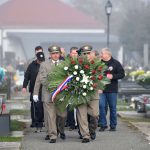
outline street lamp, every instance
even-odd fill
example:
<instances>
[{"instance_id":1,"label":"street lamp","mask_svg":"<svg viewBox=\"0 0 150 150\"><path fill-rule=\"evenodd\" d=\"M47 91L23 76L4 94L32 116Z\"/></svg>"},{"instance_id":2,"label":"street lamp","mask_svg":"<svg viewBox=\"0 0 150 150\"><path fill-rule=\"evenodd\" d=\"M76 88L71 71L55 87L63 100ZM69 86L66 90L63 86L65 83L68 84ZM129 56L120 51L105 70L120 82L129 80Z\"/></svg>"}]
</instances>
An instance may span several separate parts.
<instances>
[{"instance_id":1,"label":"street lamp","mask_svg":"<svg viewBox=\"0 0 150 150\"><path fill-rule=\"evenodd\" d=\"M105 10L107 17L107 46L109 49L109 26L110 22L109 24L109 18L111 14L112 10L112 4L110 0L108 0L105 6Z\"/></svg>"}]
</instances>

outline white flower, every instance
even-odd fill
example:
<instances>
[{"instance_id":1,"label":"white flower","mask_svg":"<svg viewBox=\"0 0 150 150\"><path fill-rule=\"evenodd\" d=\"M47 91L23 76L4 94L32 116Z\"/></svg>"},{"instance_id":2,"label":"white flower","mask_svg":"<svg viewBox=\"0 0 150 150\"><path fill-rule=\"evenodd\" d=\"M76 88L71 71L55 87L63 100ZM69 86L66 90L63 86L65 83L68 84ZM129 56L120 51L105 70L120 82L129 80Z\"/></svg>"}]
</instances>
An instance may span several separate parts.
<instances>
[{"instance_id":1,"label":"white flower","mask_svg":"<svg viewBox=\"0 0 150 150\"><path fill-rule=\"evenodd\" d=\"M81 81L81 83L83 83L87 84L89 81L89 76L86 76L84 73L83 78Z\"/></svg>"},{"instance_id":2,"label":"white flower","mask_svg":"<svg viewBox=\"0 0 150 150\"><path fill-rule=\"evenodd\" d=\"M68 70L68 67L64 67L64 70Z\"/></svg>"},{"instance_id":3,"label":"white flower","mask_svg":"<svg viewBox=\"0 0 150 150\"><path fill-rule=\"evenodd\" d=\"M60 102L64 101L64 97L62 98L58 101L62 101Z\"/></svg>"},{"instance_id":4,"label":"white flower","mask_svg":"<svg viewBox=\"0 0 150 150\"><path fill-rule=\"evenodd\" d=\"M114 70L113 69L113 67L111 66L107 69L110 71Z\"/></svg>"},{"instance_id":5,"label":"white flower","mask_svg":"<svg viewBox=\"0 0 150 150\"><path fill-rule=\"evenodd\" d=\"M150 74L150 71L147 71L146 74Z\"/></svg>"},{"instance_id":6,"label":"white flower","mask_svg":"<svg viewBox=\"0 0 150 150\"><path fill-rule=\"evenodd\" d=\"M93 85L93 81L91 81L90 80L89 85Z\"/></svg>"},{"instance_id":7,"label":"white flower","mask_svg":"<svg viewBox=\"0 0 150 150\"><path fill-rule=\"evenodd\" d=\"M87 94L85 92L81 95L86 96Z\"/></svg>"},{"instance_id":8,"label":"white flower","mask_svg":"<svg viewBox=\"0 0 150 150\"><path fill-rule=\"evenodd\" d=\"M76 65L73 67L77 70L78 69L78 65Z\"/></svg>"},{"instance_id":9,"label":"white flower","mask_svg":"<svg viewBox=\"0 0 150 150\"><path fill-rule=\"evenodd\" d=\"M87 86L85 85L83 85L83 87L85 90Z\"/></svg>"},{"instance_id":10,"label":"white flower","mask_svg":"<svg viewBox=\"0 0 150 150\"><path fill-rule=\"evenodd\" d=\"M84 74L84 70L81 70L80 73L83 74Z\"/></svg>"},{"instance_id":11,"label":"white flower","mask_svg":"<svg viewBox=\"0 0 150 150\"><path fill-rule=\"evenodd\" d=\"M81 79L78 77L76 77L76 81L79 81Z\"/></svg>"},{"instance_id":12,"label":"white flower","mask_svg":"<svg viewBox=\"0 0 150 150\"><path fill-rule=\"evenodd\" d=\"M90 90L93 90L93 87L90 87Z\"/></svg>"},{"instance_id":13,"label":"white flower","mask_svg":"<svg viewBox=\"0 0 150 150\"><path fill-rule=\"evenodd\" d=\"M77 72L75 71L72 73L75 75L77 75Z\"/></svg>"}]
</instances>

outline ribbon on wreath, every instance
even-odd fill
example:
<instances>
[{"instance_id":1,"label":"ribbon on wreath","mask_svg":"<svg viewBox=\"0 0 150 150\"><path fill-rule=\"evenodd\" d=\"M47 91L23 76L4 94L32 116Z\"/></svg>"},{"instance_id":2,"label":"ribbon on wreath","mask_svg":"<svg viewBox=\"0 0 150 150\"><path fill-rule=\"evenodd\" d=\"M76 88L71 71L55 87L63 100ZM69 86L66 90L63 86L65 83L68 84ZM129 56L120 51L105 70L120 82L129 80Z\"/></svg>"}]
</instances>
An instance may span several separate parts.
<instances>
[{"instance_id":1,"label":"ribbon on wreath","mask_svg":"<svg viewBox=\"0 0 150 150\"><path fill-rule=\"evenodd\" d=\"M67 87L68 89L67 83L68 83L72 80L73 76L71 75L65 79L57 88L52 94L52 102L56 101L55 100L55 98L57 95L58 94L62 91L66 89Z\"/></svg>"}]
</instances>

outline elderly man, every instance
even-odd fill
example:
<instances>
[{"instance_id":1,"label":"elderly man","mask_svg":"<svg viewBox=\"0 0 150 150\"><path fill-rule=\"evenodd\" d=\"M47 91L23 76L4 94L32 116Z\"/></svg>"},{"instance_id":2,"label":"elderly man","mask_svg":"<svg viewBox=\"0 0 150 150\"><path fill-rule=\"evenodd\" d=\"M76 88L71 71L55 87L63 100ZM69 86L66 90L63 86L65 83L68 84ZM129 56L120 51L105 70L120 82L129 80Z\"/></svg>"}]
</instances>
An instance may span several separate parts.
<instances>
[{"instance_id":1,"label":"elderly man","mask_svg":"<svg viewBox=\"0 0 150 150\"><path fill-rule=\"evenodd\" d=\"M59 130L61 139L65 139L64 126L65 124L66 112L63 112L63 113L58 110L55 105L51 100L51 94L47 89L47 76L51 71L52 73L52 68L59 64L61 61L59 60L61 52L61 50L59 46L53 45L48 48L48 50L50 54L50 59L49 59L42 63L39 71L38 78L35 84L34 93L33 99L36 101L38 100L38 90L40 86L40 83L42 83L44 89L43 90L44 92L43 105L46 112L46 118L48 127L48 131L50 142L51 143L56 143L57 136ZM57 117L57 121L56 123L56 119Z\"/></svg>"},{"instance_id":2,"label":"elderly man","mask_svg":"<svg viewBox=\"0 0 150 150\"><path fill-rule=\"evenodd\" d=\"M86 143L90 142L90 137L93 141L96 137L96 135L95 131L97 127L97 123L99 114L99 95L97 91L97 94L94 96L92 101L91 101L87 104L83 104L77 107L77 117L79 125L80 132L82 136L82 143ZM80 48L81 56L82 57L87 56L87 58L89 61L93 60L93 56L91 54L92 50L92 46L88 45L86 45Z\"/></svg>"},{"instance_id":3,"label":"elderly man","mask_svg":"<svg viewBox=\"0 0 150 150\"><path fill-rule=\"evenodd\" d=\"M117 102L118 83L118 80L123 78L125 75L124 70L120 63L115 59L113 58L111 53L109 49L108 48L104 48L103 50L102 48L101 55L100 53L102 61L108 66L108 68L105 73L106 73L106 76L110 79L111 83L107 85L106 86L105 90L103 92L100 96L100 101L99 105L100 113L100 127L101 127L99 131L103 131L107 128L106 111L106 104L108 104L110 111L110 131L114 131L116 130L117 120L116 108Z\"/></svg>"}]
</instances>

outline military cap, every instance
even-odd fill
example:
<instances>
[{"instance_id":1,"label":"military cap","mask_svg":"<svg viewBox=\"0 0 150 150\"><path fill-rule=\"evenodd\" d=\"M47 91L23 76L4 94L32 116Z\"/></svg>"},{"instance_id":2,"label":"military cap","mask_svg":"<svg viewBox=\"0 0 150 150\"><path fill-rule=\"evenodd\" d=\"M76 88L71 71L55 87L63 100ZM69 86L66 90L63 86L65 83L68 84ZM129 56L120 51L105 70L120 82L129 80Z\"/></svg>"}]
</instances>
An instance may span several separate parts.
<instances>
[{"instance_id":1,"label":"military cap","mask_svg":"<svg viewBox=\"0 0 150 150\"><path fill-rule=\"evenodd\" d=\"M43 52L39 52L36 54L37 60L42 61L46 60L45 59L44 53Z\"/></svg>"},{"instance_id":2,"label":"military cap","mask_svg":"<svg viewBox=\"0 0 150 150\"><path fill-rule=\"evenodd\" d=\"M85 45L80 48L81 54L84 53L86 53L91 52L93 47L90 45Z\"/></svg>"},{"instance_id":3,"label":"military cap","mask_svg":"<svg viewBox=\"0 0 150 150\"><path fill-rule=\"evenodd\" d=\"M48 50L50 53L57 53L57 52L61 53L61 48L60 47L56 45L53 45L49 47Z\"/></svg>"}]
</instances>

